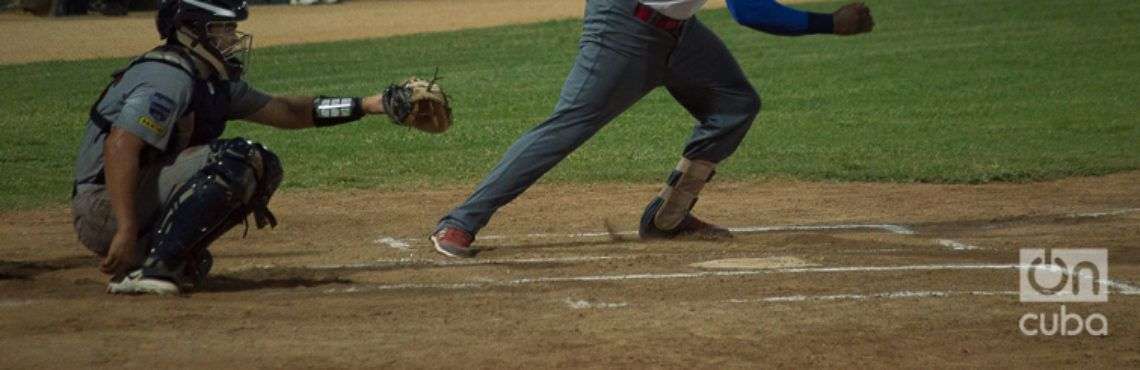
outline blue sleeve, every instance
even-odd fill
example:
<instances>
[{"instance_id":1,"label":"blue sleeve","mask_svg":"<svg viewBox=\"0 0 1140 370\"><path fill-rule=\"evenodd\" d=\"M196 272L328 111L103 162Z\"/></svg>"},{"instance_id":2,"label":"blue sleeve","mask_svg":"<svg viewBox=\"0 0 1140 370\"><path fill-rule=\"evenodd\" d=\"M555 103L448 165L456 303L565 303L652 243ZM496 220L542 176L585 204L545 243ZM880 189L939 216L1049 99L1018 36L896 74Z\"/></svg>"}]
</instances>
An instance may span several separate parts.
<instances>
[{"instance_id":1,"label":"blue sleeve","mask_svg":"<svg viewBox=\"0 0 1140 370\"><path fill-rule=\"evenodd\" d=\"M773 0L726 0L727 6L732 16L737 23L760 31L776 35L795 36L811 34L832 33L833 29L833 20L830 14L806 12L790 8L782 5Z\"/></svg>"}]
</instances>

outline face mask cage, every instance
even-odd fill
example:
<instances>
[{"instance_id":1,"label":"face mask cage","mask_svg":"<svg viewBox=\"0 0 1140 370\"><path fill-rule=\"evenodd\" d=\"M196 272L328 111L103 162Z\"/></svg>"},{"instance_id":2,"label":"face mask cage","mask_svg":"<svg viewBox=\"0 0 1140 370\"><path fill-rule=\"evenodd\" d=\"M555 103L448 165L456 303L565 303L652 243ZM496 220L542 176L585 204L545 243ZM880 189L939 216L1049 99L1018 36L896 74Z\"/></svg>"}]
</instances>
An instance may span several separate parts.
<instances>
[{"instance_id":1,"label":"face mask cage","mask_svg":"<svg viewBox=\"0 0 1140 370\"><path fill-rule=\"evenodd\" d=\"M212 47L220 53L226 63L229 63L244 67L248 66L249 59L252 48L252 35L242 32L236 30L237 26L237 22L211 22L206 25L206 36Z\"/></svg>"}]
</instances>

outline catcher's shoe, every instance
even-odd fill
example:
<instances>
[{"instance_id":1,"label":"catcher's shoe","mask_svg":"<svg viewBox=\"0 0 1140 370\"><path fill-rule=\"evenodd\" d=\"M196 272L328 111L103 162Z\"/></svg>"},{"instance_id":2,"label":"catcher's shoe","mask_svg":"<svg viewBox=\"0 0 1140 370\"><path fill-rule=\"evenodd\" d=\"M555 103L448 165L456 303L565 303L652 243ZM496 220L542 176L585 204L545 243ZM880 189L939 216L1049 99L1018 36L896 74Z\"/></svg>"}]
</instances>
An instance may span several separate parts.
<instances>
[{"instance_id":1,"label":"catcher's shoe","mask_svg":"<svg viewBox=\"0 0 1140 370\"><path fill-rule=\"evenodd\" d=\"M181 292L177 284L171 281L162 278L145 276L142 269L137 269L122 277L111 281L106 291L111 294L143 294L166 295L176 295Z\"/></svg>"},{"instance_id":2,"label":"catcher's shoe","mask_svg":"<svg viewBox=\"0 0 1140 370\"><path fill-rule=\"evenodd\" d=\"M451 257L459 257L468 258L475 257L479 250L471 247L474 237L469 233L456 227L446 226L433 233L430 237L436 251L444 255Z\"/></svg>"},{"instance_id":3,"label":"catcher's shoe","mask_svg":"<svg viewBox=\"0 0 1140 370\"><path fill-rule=\"evenodd\" d=\"M173 265L152 256L144 262L142 267L118 279L112 279L107 291L112 294L145 294L166 295L181 294L183 289L193 289L194 283L198 280L198 276L186 276L187 268L191 263L184 262ZM203 270L196 272L204 280L206 273L212 265L212 257L208 252L195 254L195 259L202 259L194 264Z\"/></svg>"},{"instance_id":4,"label":"catcher's shoe","mask_svg":"<svg viewBox=\"0 0 1140 370\"><path fill-rule=\"evenodd\" d=\"M724 228L702 221L690 213L686 214L677 226L669 230L662 230L654 224L654 217L659 207L663 204L663 200L658 197L653 200L646 208L640 221L639 236L642 240L659 239L690 238L706 240L724 240L733 238L731 232Z\"/></svg>"}]
</instances>

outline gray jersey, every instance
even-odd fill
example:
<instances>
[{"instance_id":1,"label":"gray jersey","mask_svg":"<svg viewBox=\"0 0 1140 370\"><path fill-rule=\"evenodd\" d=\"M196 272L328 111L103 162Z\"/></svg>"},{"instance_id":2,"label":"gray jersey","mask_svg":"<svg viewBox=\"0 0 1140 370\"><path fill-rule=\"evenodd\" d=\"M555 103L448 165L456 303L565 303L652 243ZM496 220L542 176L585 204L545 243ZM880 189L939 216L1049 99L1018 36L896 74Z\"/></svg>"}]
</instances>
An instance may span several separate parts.
<instances>
[{"instance_id":1,"label":"gray jersey","mask_svg":"<svg viewBox=\"0 0 1140 370\"><path fill-rule=\"evenodd\" d=\"M112 126L133 134L155 149L152 153L166 153L175 157L186 144L194 124L188 120L182 119L192 100L194 81L187 73L175 66L158 62L143 62L130 67L116 84L110 87L96 108L97 112L111 122ZM76 162L75 179L78 183L90 182L102 173L104 165L103 152L104 143L108 132L103 130L89 118ZM229 110L225 119L241 119L255 112L268 103L271 97L240 80L229 83Z\"/></svg>"}]
</instances>

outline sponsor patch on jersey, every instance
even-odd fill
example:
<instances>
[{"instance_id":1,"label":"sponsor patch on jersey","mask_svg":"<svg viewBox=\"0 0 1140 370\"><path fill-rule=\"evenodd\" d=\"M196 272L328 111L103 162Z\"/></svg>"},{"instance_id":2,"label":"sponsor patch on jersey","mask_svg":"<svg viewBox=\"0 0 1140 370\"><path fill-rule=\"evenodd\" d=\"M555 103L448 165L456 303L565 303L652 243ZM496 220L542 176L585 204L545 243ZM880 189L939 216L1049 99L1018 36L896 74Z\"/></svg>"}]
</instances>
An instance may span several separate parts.
<instances>
[{"instance_id":1,"label":"sponsor patch on jersey","mask_svg":"<svg viewBox=\"0 0 1140 370\"><path fill-rule=\"evenodd\" d=\"M173 109L174 101L161 93L155 93L150 100L149 114L159 121L164 122L168 119Z\"/></svg>"},{"instance_id":2,"label":"sponsor patch on jersey","mask_svg":"<svg viewBox=\"0 0 1140 370\"><path fill-rule=\"evenodd\" d=\"M147 116L140 116L137 122L141 125L149 129L159 135L163 134L165 130L162 126L156 123L151 117Z\"/></svg>"}]
</instances>

